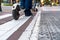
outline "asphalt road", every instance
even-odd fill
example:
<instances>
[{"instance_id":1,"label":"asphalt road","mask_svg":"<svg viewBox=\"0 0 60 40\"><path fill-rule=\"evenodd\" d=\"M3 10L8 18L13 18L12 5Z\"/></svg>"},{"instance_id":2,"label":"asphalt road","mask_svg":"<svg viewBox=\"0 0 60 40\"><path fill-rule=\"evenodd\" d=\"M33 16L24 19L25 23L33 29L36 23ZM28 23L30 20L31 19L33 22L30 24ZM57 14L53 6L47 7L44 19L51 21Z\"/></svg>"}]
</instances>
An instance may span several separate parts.
<instances>
[{"instance_id":1,"label":"asphalt road","mask_svg":"<svg viewBox=\"0 0 60 40\"><path fill-rule=\"evenodd\" d=\"M5 40L6 39L6 40L18 40L21 36L25 30L29 26L32 21L34 19L35 21L33 21L33 24L36 24L34 23L36 20L35 16L38 17L36 16L37 13L36 12L34 12L32 10L33 16L29 16L29 17L23 16L24 15L24 12L22 12L20 13L20 17L19 20L16 21L13 19L12 15L11 15L8 13L8 15L6 14L5 13L1 14L1 16L0 16L0 32L1 34L0 34L0 40ZM15 29L12 28L14 27ZM5 30L5 28L7 29ZM3 32L2 34L1 32ZM3 35L2 37L1 35ZM9 28L9 27L11 27ZM4 30L2 31L2 30ZM9 32L11 32L9 33ZM10 34L10 33L12 33ZM6 36L6 35L8 35ZM9 15L10 15L10 16ZM9 25L10 25L10 26ZM33 26L33 25L32 26ZM2 27L2 28L1 28ZM16 27L17 27L17 28ZM18 28L19 27L19 28ZM17 29L18 28L18 29ZM16 30L17 29L17 30ZM15 31L14 30L15 30ZM13 32L14 31L14 32ZM30 35L30 34L29 34ZM4 39L3 39L4 38ZM28 38L27 39L28 39Z\"/></svg>"},{"instance_id":2,"label":"asphalt road","mask_svg":"<svg viewBox=\"0 0 60 40\"><path fill-rule=\"evenodd\" d=\"M38 40L60 40L60 11L42 11L41 14L41 19L40 23L39 32Z\"/></svg>"}]
</instances>

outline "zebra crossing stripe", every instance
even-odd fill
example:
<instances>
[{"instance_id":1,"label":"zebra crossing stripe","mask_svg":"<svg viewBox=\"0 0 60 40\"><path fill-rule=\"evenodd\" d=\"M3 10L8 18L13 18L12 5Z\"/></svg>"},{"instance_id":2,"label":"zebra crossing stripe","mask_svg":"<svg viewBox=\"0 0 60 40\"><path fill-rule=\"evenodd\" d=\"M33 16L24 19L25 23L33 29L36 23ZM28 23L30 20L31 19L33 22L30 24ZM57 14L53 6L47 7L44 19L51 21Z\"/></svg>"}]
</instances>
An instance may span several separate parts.
<instances>
[{"instance_id":1,"label":"zebra crossing stripe","mask_svg":"<svg viewBox=\"0 0 60 40\"><path fill-rule=\"evenodd\" d=\"M30 23L32 21L33 17L31 17L20 27L19 28L19 29L14 32L7 40L18 40L18 39L22 34L27 27Z\"/></svg>"},{"instance_id":2,"label":"zebra crossing stripe","mask_svg":"<svg viewBox=\"0 0 60 40\"><path fill-rule=\"evenodd\" d=\"M36 23L34 29L30 38L30 40L38 40L39 29L40 23L41 15L41 11L39 11L38 14L39 14L37 18Z\"/></svg>"},{"instance_id":3,"label":"zebra crossing stripe","mask_svg":"<svg viewBox=\"0 0 60 40\"><path fill-rule=\"evenodd\" d=\"M7 17L12 16L12 14L8 14L4 15L2 15L1 14L0 19L3 19Z\"/></svg>"},{"instance_id":4,"label":"zebra crossing stripe","mask_svg":"<svg viewBox=\"0 0 60 40\"><path fill-rule=\"evenodd\" d=\"M30 40L32 38L30 38L33 32L35 25L35 23L38 17L40 12L38 13L37 11L37 13L33 20L32 21L22 34L20 38L17 40Z\"/></svg>"},{"instance_id":5,"label":"zebra crossing stripe","mask_svg":"<svg viewBox=\"0 0 60 40\"><path fill-rule=\"evenodd\" d=\"M26 17L24 15L20 17L20 19L16 21L15 20L12 20L4 24L0 25L0 32L1 34L0 34L0 40L7 40L8 37L11 36L18 28L23 25L31 16L30 17ZM4 32L2 33L2 32ZM2 31L3 30L3 31Z\"/></svg>"}]
</instances>

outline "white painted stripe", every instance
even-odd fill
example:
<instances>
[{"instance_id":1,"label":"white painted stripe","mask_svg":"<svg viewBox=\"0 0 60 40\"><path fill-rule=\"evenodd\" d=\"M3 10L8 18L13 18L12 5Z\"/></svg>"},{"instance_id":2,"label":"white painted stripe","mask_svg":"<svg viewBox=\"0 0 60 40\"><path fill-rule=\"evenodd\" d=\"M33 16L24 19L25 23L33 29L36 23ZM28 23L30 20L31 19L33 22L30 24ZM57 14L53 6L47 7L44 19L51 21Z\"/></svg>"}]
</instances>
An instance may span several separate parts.
<instances>
[{"instance_id":1,"label":"white painted stripe","mask_svg":"<svg viewBox=\"0 0 60 40\"><path fill-rule=\"evenodd\" d=\"M0 34L2 30L5 32L4 34L0 35L0 40L7 40L7 38L11 35L21 26L32 16L28 17L25 17L24 15L22 16L21 16L19 20L16 20L18 21L13 20L2 25L0 25Z\"/></svg>"},{"instance_id":2,"label":"white painted stripe","mask_svg":"<svg viewBox=\"0 0 60 40\"><path fill-rule=\"evenodd\" d=\"M3 19L7 17L12 16L12 14L8 14L4 15L2 15L1 14L0 19Z\"/></svg>"},{"instance_id":3,"label":"white painted stripe","mask_svg":"<svg viewBox=\"0 0 60 40\"><path fill-rule=\"evenodd\" d=\"M40 13L37 19L33 32L30 38L30 40L38 40L39 28L40 25L41 13Z\"/></svg>"},{"instance_id":4,"label":"white painted stripe","mask_svg":"<svg viewBox=\"0 0 60 40\"><path fill-rule=\"evenodd\" d=\"M26 29L18 40L29 40L31 36L32 31L34 27L35 21L36 21L39 14L37 13L36 15L30 24ZM39 13L40 13L40 12L39 11Z\"/></svg>"}]
</instances>

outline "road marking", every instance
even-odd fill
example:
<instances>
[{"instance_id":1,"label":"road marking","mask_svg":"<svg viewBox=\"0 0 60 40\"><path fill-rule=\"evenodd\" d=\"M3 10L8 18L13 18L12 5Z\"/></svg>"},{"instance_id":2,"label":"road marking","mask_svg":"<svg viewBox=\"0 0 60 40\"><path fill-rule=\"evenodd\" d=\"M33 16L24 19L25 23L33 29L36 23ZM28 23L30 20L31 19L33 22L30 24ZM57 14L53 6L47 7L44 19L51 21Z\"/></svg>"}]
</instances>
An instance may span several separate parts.
<instances>
[{"instance_id":1,"label":"road marking","mask_svg":"<svg viewBox=\"0 0 60 40\"><path fill-rule=\"evenodd\" d=\"M41 16L41 12L40 11L37 19L36 22L32 35L31 34L30 40L38 40L39 29L40 23Z\"/></svg>"},{"instance_id":2,"label":"road marking","mask_svg":"<svg viewBox=\"0 0 60 40\"><path fill-rule=\"evenodd\" d=\"M2 15L1 14L0 19L3 19L7 17L12 16L12 14L8 14L4 15Z\"/></svg>"},{"instance_id":3,"label":"road marking","mask_svg":"<svg viewBox=\"0 0 60 40\"><path fill-rule=\"evenodd\" d=\"M38 12L32 21L26 29L18 40L30 40L30 38L34 29L35 23L40 12L39 13ZM36 31L36 30L35 29L35 31ZM34 36L34 33L33 34ZM32 39L32 38L31 37L31 39Z\"/></svg>"},{"instance_id":4,"label":"road marking","mask_svg":"<svg viewBox=\"0 0 60 40\"><path fill-rule=\"evenodd\" d=\"M21 18L22 16L20 18L22 19L17 20L18 21L13 20L6 23L2 25L0 25L0 30L6 31L4 34L0 35L0 40L7 40L7 38L13 34L17 29L27 21L30 17L26 17L23 15L23 18Z\"/></svg>"}]
</instances>

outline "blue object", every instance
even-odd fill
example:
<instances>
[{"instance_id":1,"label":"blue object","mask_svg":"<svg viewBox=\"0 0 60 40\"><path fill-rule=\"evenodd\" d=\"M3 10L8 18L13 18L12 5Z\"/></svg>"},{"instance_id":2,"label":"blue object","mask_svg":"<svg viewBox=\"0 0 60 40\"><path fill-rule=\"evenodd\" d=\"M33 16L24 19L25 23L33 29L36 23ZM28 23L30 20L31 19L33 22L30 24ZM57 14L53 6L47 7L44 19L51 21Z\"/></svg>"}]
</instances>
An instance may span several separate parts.
<instances>
[{"instance_id":1,"label":"blue object","mask_svg":"<svg viewBox=\"0 0 60 40\"><path fill-rule=\"evenodd\" d=\"M25 8L25 0L20 0L20 7L23 8L21 7Z\"/></svg>"},{"instance_id":2,"label":"blue object","mask_svg":"<svg viewBox=\"0 0 60 40\"><path fill-rule=\"evenodd\" d=\"M19 0L21 1L20 5L21 3L20 7L22 7L26 9L31 9L32 7L32 0Z\"/></svg>"},{"instance_id":3,"label":"blue object","mask_svg":"<svg viewBox=\"0 0 60 40\"><path fill-rule=\"evenodd\" d=\"M25 10L24 13L25 11L25 16L29 16L33 14L31 13L30 9L32 9L32 0L19 0L22 1L20 3L21 5L19 6L23 9L25 9Z\"/></svg>"}]
</instances>

